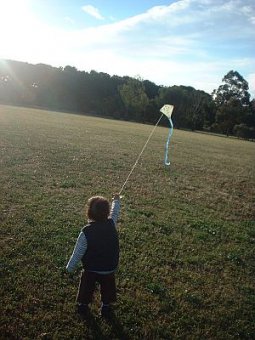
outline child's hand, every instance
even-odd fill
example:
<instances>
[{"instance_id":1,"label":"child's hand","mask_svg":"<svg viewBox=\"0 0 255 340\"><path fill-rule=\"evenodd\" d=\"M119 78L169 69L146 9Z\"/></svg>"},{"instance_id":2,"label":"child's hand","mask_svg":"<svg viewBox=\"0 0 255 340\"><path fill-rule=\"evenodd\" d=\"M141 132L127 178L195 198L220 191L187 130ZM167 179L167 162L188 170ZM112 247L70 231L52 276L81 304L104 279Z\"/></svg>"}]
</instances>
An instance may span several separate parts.
<instances>
[{"instance_id":1,"label":"child's hand","mask_svg":"<svg viewBox=\"0 0 255 340\"><path fill-rule=\"evenodd\" d=\"M120 200L121 196L117 193L114 194L112 199L115 200Z\"/></svg>"}]
</instances>

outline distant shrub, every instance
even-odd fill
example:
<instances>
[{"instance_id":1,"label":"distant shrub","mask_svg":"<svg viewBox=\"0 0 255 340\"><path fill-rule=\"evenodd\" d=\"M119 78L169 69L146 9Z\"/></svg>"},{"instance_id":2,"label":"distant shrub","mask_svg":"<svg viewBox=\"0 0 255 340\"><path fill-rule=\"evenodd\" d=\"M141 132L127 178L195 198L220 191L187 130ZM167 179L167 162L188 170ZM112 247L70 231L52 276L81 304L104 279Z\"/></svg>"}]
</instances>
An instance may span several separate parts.
<instances>
[{"instance_id":1,"label":"distant shrub","mask_svg":"<svg viewBox=\"0 0 255 340\"><path fill-rule=\"evenodd\" d=\"M254 139L255 137L255 129L252 127L247 126L246 124L242 123L243 124L235 125L233 131L235 136L240 137L238 138L249 139Z\"/></svg>"},{"instance_id":2,"label":"distant shrub","mask_svg":"<svg viewBox=\"0 0 255 340\"><path fill-rule=\"evenodd\" d=\"M213 123L210 129L211 132L216 132L217 133L221 132L220 129L219 124L217 123Z\"/></svg>"}]
</instances>

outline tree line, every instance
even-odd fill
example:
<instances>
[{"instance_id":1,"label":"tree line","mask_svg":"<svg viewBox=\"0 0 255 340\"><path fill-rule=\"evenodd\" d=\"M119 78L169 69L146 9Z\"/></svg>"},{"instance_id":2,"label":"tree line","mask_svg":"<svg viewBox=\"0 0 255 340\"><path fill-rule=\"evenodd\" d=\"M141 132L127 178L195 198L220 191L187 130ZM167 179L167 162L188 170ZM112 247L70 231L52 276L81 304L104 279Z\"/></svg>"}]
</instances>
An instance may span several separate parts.
<instances>
[{"instance_id":1,"label":"tree line","mask_svg":"<svg viewBox=\"0 0 255 340\"><path fill-rule=\"evenodd\" d=\"M121 77L116 75L111 76L106 73L93 71L87 72L78 70L74 67L68 66L58 68L43 64L34 65L27 63L8 60L0 60L0 103L33 107L39 107L56 110L98 115L100 116L146 123L154 123L158 120L159 109L166 103L173 104L175 108L173 118L174 126L178 128L196 130L203 130L237 136L241 138L255 139L255 100L250 100L249 88L248 83L237 71L229 71L222 80L223 84L211 94L193 88L189 86L160 86L148 80L126 76ZM168 124L166 119L162 124Z\"/></svg>"}]
</instances>

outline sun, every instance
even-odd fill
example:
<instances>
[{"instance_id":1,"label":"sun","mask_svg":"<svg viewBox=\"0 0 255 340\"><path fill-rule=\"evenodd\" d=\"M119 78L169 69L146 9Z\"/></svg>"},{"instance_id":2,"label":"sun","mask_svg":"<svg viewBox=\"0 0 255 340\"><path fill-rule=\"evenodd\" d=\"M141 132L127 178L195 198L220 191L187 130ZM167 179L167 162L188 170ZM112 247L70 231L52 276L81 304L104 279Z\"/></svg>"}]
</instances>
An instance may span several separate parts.
<instances>
[{"instance_id":1,"label":"sun","mask_svg":"<svg viewBox=\"0 0 255 340\"><path fill-rule=\"evenodd\" d=\"M33 23L35 22L35 18L30 8L31 0L0 0L0 25L1 57L5 57L9 58L14 59L22 55L22 51L28 53L30 48L28 43L31 38L35 33L33 30Z\"/></svg>"},{"instance_id":2,"label":"sun","mask_svg":"<svg viewBox=\"0 0 255 340\"><path fill-rule=\"evenodd\" d=\"M48 24L47 17L44 12L39 12L36 6L36 0L0 0L0 59L8 59L33 63L39 63L41 62L59 65L59 61L66 51L62 52L61 47L62 45L65 49L66 36L65 32L60 28Z\"/></svg>"}]
</instances>

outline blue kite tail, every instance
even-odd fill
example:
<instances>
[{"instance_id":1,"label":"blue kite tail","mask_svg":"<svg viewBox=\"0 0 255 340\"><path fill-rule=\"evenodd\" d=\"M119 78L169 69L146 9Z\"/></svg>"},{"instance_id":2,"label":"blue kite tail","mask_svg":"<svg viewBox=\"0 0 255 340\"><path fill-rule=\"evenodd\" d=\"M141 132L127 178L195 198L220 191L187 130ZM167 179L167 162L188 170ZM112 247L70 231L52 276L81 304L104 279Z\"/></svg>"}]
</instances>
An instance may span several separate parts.
<instances>
[{"instance_id":1,"label":"blue kite tail","mask_svg":"<svg viewBox=\"0 0 255 340\"><path fill-rule=\"evenodd\" d=\"M168 165L169 167L170 163L168 156L168 153L170 141L171 137L173 133L173 123L171 117L169 118L170 126L169 132L165 147L165 162L164 162L167 167Z\"/></svg>"}]
</instances>

